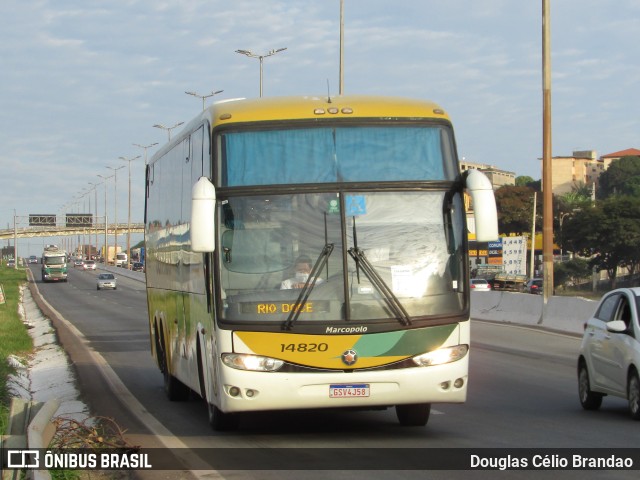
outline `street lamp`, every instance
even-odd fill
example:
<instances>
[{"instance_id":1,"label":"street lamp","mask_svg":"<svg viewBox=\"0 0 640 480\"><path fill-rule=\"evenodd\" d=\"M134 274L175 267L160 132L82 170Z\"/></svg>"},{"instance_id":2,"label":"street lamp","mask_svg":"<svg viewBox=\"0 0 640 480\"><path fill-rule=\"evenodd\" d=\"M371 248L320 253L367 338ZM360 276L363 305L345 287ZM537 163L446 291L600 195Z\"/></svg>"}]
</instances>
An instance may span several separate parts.
<instances>
[{"instance_id":1,"label":"street lamp","mask_svg":"<svg viewBox=\"0 0 640 480\"><path fill-rule=\"evenodd\" d=\"M83 215L78 217L78 219L82 228L82 243L81 249L83 261L85 258L85 234L86 230L84 221L84 213L86 213L86 207L85 198L88 197L89 201L89 211L91 210L90 191L92 190L83 187L80 193L81 194L79 198L82 198L82 209L83 209L82 213ZM89 240L90 243L90 237Z\"/></svg>"},{"instance_id":2,"label":"street lamp","mask_svg":"<svg viewBox=\"0 0 640 480\"><path fill-rule=\"evenodd\" d=\"M259 59L260 67L260 82L259 87L260 97L264 96L263 95L263 59L267 57L272 56L278 53L287 49L285 46L284 48L274 49L271 50L265 54L261 55L253 53L249 50L244 50L240 49L235 51L235 52L246 56L251 58L255 58Z\"/></svg>"},{"instance_id":3,"label":"street lamp","mask_svg":"<svg viewBox=\"0 0 640 480\"><path fill-rule=\"evenodd\" d=\"M114 167L107 166L105 167L114 171L114 266L115 264L115 260L117 253L118 246L117 235L118 230L117 221L117 170L124 168L124 166Z\"/></svg>"},{"instance_id":4,"label":"street lamp","mask_svg":"<svg viewBox=\"0 0 640 480\"><path fill-rule=\"evenodd\" d=\"M568 212L562 213L559 217L560 239L560 260L562 263L563 259L564 236L563 227L563 222L566 217L571 216L575 213L581 211L581 208L575 208Z\"/></svg>"},{"instance_id":5,"label":"street lamp","mask_svg":"<svg viewBox=\"0 0 640 480\"><path fill-rule=\"evenodd\" d=\"M107 180L115 176L115 174L110 176L105 176L98 174L97 176L104 180L105 190L105 203L104 201L105 206L104 213L105 213L104 218L105 223L104 240L104 247L105 251L103 261L106 267L108 264L108 225L107 202Z\"/></svg>"},{"instance_id":6,"label":"street lamp","mask_svg":"<svg viewBox=\"0 0 640 480\"><path fill-rule=\"evenodd\" d=\"M170 127L168 127L162 124L157 124L153 125L153 127L163 129L167 131L168 135L168 141L172 140L171 139L171 130L172 130L179 126L183 124L185 122L179 122L174 125Z\"/></svg>"},{"instance_id":7,"label":"street lamp","mask_svg":"<svg viewBox=\"0 0 640 480\"><path fill-rule=\"evenodd\" d=\"M195 92L187 91L185 91L186 94L199 98L203 99L202 100L203 112L205 109L205 99L211 97L215 96L215 95L223 92L223 90L219 90L217 91L213 91L209 94L205 95L201 95Z\"/></svg>"},{"instance_id":8,"label":"street lamp","mask_svg":"<svg viewBox=\"0 0 640 480\"><path fill-rule=\"evenodd\" d=\"M128 190L128 223L127 246L127 268L131 267L130 266L130 248L131 226L131 162L141 157L139 155L133 158L119 157L119 159L128 162Z\"/></svg>"},{"instance_id":9,"label":"street lamp","mask_svg":"<svg viewBox=\"0 0 640 480\"><path fill-rule=\"evenodd\" d=\"M94 198L95 218L93 227L95 236L95 250L94 257L97 257L98 243L97 235L98 237L97 228L97 219L98 215L97 198L97 187L99 184L88 182L93 188L94 192Z\"/></svg>"},{"instance_id":10,"label":"street lamp","mask_svg":"<svg viewBox=\"0 0 640 480\"><path fill-rule=\"evenodd\" d=\"M138 147L144 149L144 164L147 165L147 149L157 145L159 144L156 142L149 145L145 146L139 144L133 143L133 145Z\"/></svg>"}]
</instances>

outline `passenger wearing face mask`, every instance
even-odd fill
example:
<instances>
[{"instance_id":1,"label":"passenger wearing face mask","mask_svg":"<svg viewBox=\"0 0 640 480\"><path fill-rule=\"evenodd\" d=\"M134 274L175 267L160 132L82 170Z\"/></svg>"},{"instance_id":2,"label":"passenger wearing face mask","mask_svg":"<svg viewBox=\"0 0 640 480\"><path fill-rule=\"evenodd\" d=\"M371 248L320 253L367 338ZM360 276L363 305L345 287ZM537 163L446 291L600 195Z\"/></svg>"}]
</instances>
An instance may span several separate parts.
<instances>
[{"instance_id":1,"label":"passenger wearing face mask","mask_svg":"<svg viewBox=\"0 0 640 480\"><path fill-rule=\"evenodd\" d=\"M298 289L303 288L307 280L312 269L311 259L307 255L302 255L296 259L295 266L295 276L285 280L281 283L280 289ZM317 277L316 284L322 283L323 279Z\"/></svg>"}]
</instances>

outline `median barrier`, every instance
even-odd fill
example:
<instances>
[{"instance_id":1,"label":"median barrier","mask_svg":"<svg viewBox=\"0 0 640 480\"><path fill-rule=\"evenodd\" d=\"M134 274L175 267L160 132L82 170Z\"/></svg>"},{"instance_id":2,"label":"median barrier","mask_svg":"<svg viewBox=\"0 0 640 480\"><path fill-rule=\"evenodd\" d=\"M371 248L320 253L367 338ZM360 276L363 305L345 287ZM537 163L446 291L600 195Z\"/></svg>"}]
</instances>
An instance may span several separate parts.
<instances>
[{"instance_id":1,"label":"median barrier","mask_svg":"<svg viewBox=\"0 0 640 480\"><path fill-rule=\"evenodd\" d=\"M543 296L523 293L503 292L490 292L471 292L471 318L476 319L524 325L534 325L574 334L582 334L585 323L594 311L598 302L579 297L550 297L545 308L543 301Z\"/></svg>"},{"instance_id":2,"label":"median barrier","mask_svg":"<svg viewBox=\"0 0 640 480\"><path fill-rule=\"evenodd\" d=\"M593 315L598 304L598 301L591 300L580 297L551 297L548 302L544 318L542 325L548 328L575 333L582 335L584 331L584 326L587 320Z\"/></svg>"}]
</instances>

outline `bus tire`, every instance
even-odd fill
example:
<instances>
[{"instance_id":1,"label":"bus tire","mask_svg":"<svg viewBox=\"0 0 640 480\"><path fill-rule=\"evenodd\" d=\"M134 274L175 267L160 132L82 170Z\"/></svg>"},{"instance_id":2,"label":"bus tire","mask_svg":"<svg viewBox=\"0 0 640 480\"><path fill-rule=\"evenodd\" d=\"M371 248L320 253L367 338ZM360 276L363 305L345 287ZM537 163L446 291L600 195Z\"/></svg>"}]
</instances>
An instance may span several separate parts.
<instances>
[{"instance_id":1,"label":"bus tire","mask_svg":"<svg viewBox=\"0 0 640 480\"><path fill-rule=\"evenodd\" d=\"M160 361L160 368L163 374L164 386L165 393L170 401L186 401L189 397L189 389L169 372L169 370L166 353L164 347L164 340L162 337L157 343L158 357Z\"/></svg>"},{"instance_id":2,"label":"bus tire","mask_svg":"<svg viewBox=\"0 0 640 480\"><path fill-rule=\"evenodd\" d=\"M219 408L212 404L207 402L208 410L208 417L209 423L213 430L218 431L229 431L237 429L239 424L239 414L226 413L222 412Z\"/></svg>"},{"instance_id":3,"label":"bus tire","mask_svg":"<svg viewBox=\"0 0 640 480\"><path fill-rule=\"evenodd\" d=\"M427 403L423 404L416 404L396 405L396 414L400 424L404 426L425 426L427 423L430 415L431 405L432 404Z\"/></svg>"}]
</instances>

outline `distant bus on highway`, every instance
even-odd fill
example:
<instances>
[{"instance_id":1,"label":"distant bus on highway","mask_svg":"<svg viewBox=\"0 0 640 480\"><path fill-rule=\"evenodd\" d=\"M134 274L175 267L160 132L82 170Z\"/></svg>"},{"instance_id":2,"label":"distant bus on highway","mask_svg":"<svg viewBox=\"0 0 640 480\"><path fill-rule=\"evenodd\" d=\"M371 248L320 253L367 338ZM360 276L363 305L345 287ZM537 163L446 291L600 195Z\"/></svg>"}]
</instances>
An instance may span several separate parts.
<instances>
[{"instance_id":1,"label":"distant bus on highway","mask_svg":"<svg viewBox=\"0 0 640 480\"><path fill-rule=\"evenodd\" d=\"M495 202L490 182L478 170L460 174L452 125L446 113L433 102L383 97L347 96L334 98L310 97L266 98L220 102L203 111L150 160L146 175L145 233L147 294L152 354L164 376L165 390L171 400L186 400L191 390L205 399L213 429L233 429L246 411L344 407L367 408L394 407L402 425L426 425L432 403L466 401L470 338L467 230L463 191L471 194L475 215L475 234L480 242L498 238Z\"/></svg>"}]
</instances>

